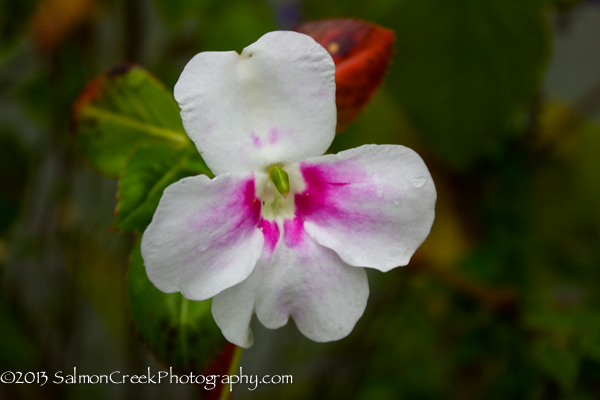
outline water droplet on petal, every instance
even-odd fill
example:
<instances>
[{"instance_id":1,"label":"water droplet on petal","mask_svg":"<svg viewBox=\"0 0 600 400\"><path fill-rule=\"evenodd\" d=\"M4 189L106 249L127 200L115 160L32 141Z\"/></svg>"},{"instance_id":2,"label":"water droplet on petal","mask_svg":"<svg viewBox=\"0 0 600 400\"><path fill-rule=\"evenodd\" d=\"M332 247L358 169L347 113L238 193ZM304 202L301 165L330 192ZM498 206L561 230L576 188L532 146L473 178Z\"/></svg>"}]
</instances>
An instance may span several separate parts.
<instances>
[{"instance_id":1,"label":"water droplet on petal","mask_svg":"<svg viewBox=\"0 0 600 400\"><path fill-rule=\"evenodd\" d=\"M199 243L196 247L197 252L200 253L206 251L208 248L208 243Z\"/></svg>"},{"instance_id":2,"label":"water droplet on petal","mask_svg":"<svg viewBox=\"0 0 600 400\"><path fill-rule=\"evenodd\" d=\"M412 176L409 180L413 186L417 187L418 188L423 186L427 180L427 177L424 175L415 175L417 176Z\"/></svg>"}]
</instances>

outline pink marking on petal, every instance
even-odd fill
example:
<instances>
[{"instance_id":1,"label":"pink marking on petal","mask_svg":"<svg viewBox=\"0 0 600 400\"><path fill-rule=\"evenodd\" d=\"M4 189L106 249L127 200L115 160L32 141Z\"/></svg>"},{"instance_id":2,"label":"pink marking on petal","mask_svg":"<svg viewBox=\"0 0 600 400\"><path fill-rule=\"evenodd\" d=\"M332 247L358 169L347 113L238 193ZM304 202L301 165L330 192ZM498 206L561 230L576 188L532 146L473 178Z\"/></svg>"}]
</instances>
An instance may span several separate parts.
<instances>
[{"instance_id":1,"label":"pink marking on petal","mask_svg":"<svg viewBox=\"0 0 600 400\"><path fill-rule=\"evenodd\" d=\"M286 219L284 222L284 240L287 247L291 248L296 247L302 244L304 240L304 228L303 219L297 217L293 219Z\"/></svg>"},{"instance_id":2,"label":"pink marking on petal","mask_svg":"<svg viewBox=\"0 0 600 400\"><path fill-rule=\"evenodd\" d=\"M211 241L199 243L195 249L197 253L202 253L208 250L213 251L217 251L221 248L226 250L249 235L251 231L255 229L260 219L261 207L261 201L256 197L254 176L244 181L239 182L234 189L228 188L226 193L223 193L224 201L220 204L216 205L214 209L188 221L188 225L195 231L206 230L211 230L217 232ZM214 269L219 266L213 266Z\"/></svg>"},{"instance_id":3,"label":"pink marking on petal","mask_svg":"<svg viewBox=\"0 0 600 400\"><path fill-rule=\"evenodd\" d=\"M262 143L260 138L257 136L255 132L251 132L250 134L253 143L256 148L260 148L262 147Z\"/></svg>"},{"instance_id":4,"label":"pink marking on petal","mask_svg":"<svg viewBox=\"0 0 600 400\"><path fill-rule=\"evenodd\" d=\"M376 187L363 170L352 163L351 159L334 164L314 164L300 163L300 169L306 184L305 190L295 195L296 215L304 219L308 219L321 225L328 225L334 221L339 224L356 227L370 221L372 217L361 212L360 204L376 195Z\"/></svg>"},{"instance_id":5,"label":"pink marking on petal","mask_svg":"<svg viewBox=\"0 0 600 400\"><path fill-rule=\"evenodd\" d=\"M311 215L320 211L327 209L334 214L338 212L336 207L339 197L339 192L344 192L344 186L354 183L355 177L350 173L340 173L337 169L325 164L315 165L307 165L301 162L300 169L306 184L306 187L304 191L295 195L295 199L296 211L298 215L305 216ZM345 168L340 168L343 172Z\"/></svg>"},{"instance_id":6,"label":"pink marking on petal","mask_svg":"<svg viewBox=\"0 0 600 400\"><path fill-rule=\"evenodd\" d=\"M270 131L268 139L269 144L274 145L279 141L279 132L277 128L271 128Z\"/></svg>"},{"instance_id":7,"label":"pink marking on petal","mask_svg":"<svg viewBox=\"0 0 600 400\"><path fill-rule=\"evenodd\" d=\"M279 227L275 221L270 221L263 219L261 219L258 225L264 236L264 248L272 254L279 240L280 236Z\"/></svg>"},{"instance_id":8,"label":"pink marking on petal","mask_svg":"<svg viewBox=\"0 0 600 400\"><path fill-rule=\"evenodd\" d=\"M261 210L261 201L256 196L255 182L253 178L247 181L244 190L244 204L252 217L252 222L255 226L259 222Z\"/></svg>"}]
</instances>

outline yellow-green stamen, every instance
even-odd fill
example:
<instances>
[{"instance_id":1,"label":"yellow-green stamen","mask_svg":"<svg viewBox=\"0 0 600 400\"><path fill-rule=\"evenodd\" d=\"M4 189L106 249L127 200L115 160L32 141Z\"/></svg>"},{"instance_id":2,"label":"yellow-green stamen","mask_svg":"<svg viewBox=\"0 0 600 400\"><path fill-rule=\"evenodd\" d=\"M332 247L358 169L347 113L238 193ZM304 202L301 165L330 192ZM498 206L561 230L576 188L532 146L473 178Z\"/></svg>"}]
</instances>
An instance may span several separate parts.
<instances>
[{"instance_id":1,"label":"yellow-green stamen","mask_svg":"<svg viewBox=\"0 0 600 400\"><path fill-rule=\"evenodd\" d=\"M270 177L274 185L280 194L285 198L286 198L289 192L289 177L286 171L278 166L274 166L270 173Z\"/></svg>"}]
</instances>

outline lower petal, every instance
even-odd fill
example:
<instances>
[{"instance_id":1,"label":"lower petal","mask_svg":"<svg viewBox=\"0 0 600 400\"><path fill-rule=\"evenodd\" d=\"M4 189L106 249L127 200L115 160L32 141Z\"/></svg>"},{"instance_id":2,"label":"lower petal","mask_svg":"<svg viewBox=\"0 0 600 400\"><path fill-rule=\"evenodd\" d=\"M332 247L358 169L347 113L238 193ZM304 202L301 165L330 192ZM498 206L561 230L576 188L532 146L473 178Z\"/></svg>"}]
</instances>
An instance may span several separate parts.
<instances>
[{"instance_id":1,"label":"lower petal","mask_svg":"<svg viewBox=\"0 0 600 400\"><path fill-rule=\"evenodd\" d=\"M151 223L145 231L141 245L142 254L149 279L160 290L167 293L180 291L186 298L193 300L205 300L246 279L254 268L261 254L264 240L262 233L257 227L260 215L260 202L255 196L254 178L252 172L218 176L212 180L203 175L183 179L170 186L165 190Z\"/></svg>"},{"instance_id":2,"label":"lower petal","mask_svg":"<svg viewBox=\"0 0 600 400\"><path fill-rule=\"evenodd\" d=\"M264 271L271 263L274 248L279 240L280 233L276 223L261 220L259 226L265 238L263 253L256 266L248 278L234 286L225 290L214 297L212 303L212 313L216 323L228 341L244 348L250 348L253 343L253 336L250 326L251 319L254 312L256 294L262 280Z\"/></svg>"},{"instance_id":3,"label":"lower petal","mask_svg":"<svg viewBox=\"0 0 600 400\"><path fill-rule=\"evenodd\" d=\"M258 318L267 328L276 329L286 324L291 315L299 330L307 337L318 342L323 342L341 339L349 334L364 311L369 293L367 278L365 270L347 265L334 251L318 244L306 234L301 219L285 220L283 238L276 246L270 265L262 270L262 278L257 290L255 307Z\"/></svg>"},{"instance_id":4,"label":"lower petal","mask_svg":"<svg viewBox=\"0 0 600 400\"><path fill-rule=\"evenodd\" d=\"M254 339L250 324L254 310L256 294L263 275L262 272L265 267L269 265L271 259L262 257L258 262L255 268L248 278L234 286L227 289L216 295L212 301L212 314L216 323L222 331L224 337L230 342L236 345L244 348L248 348L252 346Z\"/></svg>"}]
</instances>

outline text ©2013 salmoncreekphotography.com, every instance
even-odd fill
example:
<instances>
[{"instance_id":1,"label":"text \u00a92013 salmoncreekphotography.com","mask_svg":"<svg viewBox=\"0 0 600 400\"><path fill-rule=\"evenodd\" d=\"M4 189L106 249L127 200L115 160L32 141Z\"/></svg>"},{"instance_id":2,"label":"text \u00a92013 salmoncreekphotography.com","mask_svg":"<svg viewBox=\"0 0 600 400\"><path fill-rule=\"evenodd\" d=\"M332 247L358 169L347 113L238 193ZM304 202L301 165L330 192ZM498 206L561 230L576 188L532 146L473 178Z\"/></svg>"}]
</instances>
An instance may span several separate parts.
<instances>
[{"instance_id":1,"label":"text \u00a92013 salmoncreekphotography.com","mask_svg":"<svg viewBox=\"0 0 600 400\"><path fill-rule=\"evenodd\" d=\"M71 375L60 371L56 372L51 381L46 371L32 372L6 371L0 375L0 382L4 384L36 384L43 386L49 382L55 384L159 384L168 381L169 384L193 384L204 385L205 390L213 390L217 384L230 385L230 392L234 384L254 385L248 390L255 390L258 384L293 384L293 375L265 375L260 381L257 375L244 375L241 366L239 375L196 375L192 373L185 375L178 375L173 373L172 368L169 368L169 372L163 371L153 374L149 366L145 375L130 375L115 371L108 374L78 374L75 366Z\"/></svg>"}]
</instances>

